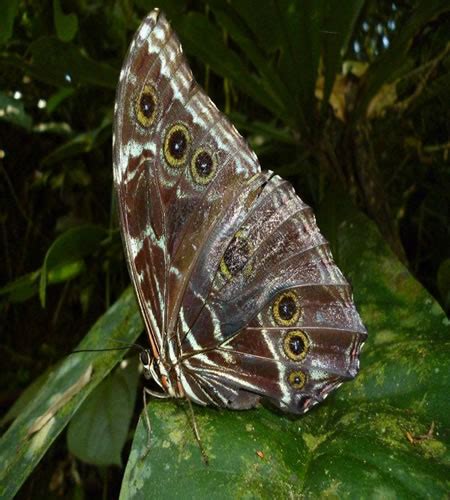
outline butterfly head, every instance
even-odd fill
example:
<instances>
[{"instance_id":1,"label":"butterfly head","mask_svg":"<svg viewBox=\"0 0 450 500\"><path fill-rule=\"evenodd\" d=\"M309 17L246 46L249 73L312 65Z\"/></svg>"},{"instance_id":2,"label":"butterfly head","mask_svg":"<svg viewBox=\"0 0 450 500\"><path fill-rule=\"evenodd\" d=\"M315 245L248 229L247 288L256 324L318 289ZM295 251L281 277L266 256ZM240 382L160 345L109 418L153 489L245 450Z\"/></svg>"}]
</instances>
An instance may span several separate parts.
<instances>
[{"instance_id":1,"label":"butterfly head","mask_svg":"<svg viewBox=\"0 0 450 500\"><path fill-rule=\"evenodd\" d=\"M167 393L172 397L179 397L174 388L166 368L159 358L154 358L150 349L143 349L140 354L140 361L143 368L144 377L148 380L152 379Z\"/></svg>"},{"instance_id":2,"label":"butterfly head","mask_svg":"<svg viewBox=\"0 0 450 500\"><path fill-rule=\"evenodd\" d=\"M158 377L155 376L154 371L153 363L154 359L152 359L151 354L149 349L146 349L141 351L140 356L141 365L142 365L145 378L148 379L153 379L157 380Z\"/></svg>"}]
</instances>

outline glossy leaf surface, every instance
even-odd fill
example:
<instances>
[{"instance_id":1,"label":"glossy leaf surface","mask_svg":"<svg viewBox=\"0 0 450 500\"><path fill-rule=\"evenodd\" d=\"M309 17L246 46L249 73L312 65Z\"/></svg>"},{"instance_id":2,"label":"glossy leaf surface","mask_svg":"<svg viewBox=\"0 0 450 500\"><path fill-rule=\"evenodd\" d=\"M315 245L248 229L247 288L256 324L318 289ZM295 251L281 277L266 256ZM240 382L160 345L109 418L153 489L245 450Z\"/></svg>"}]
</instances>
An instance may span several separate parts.
<instances>
[{"instance_id":1,"label":"glossy leaf surface","mask_svg":"<svg viewBox=\"0 0 450 500\"><path fill-rule=\"evenodd\" d=\"M25 407L0 440L0 498L12 498L56 438L67 424L83 401L112 369L123 356L125 351L102 352L94 352L73 354L61 362L48 376L47 382L35 395L32 401ZM131 290L127 290L117 302L96 323L78 347L80 349L89 349L102 348L117 337L126 342L133 342L142 330L142 324Z\"/></svg>"}]
</instances>

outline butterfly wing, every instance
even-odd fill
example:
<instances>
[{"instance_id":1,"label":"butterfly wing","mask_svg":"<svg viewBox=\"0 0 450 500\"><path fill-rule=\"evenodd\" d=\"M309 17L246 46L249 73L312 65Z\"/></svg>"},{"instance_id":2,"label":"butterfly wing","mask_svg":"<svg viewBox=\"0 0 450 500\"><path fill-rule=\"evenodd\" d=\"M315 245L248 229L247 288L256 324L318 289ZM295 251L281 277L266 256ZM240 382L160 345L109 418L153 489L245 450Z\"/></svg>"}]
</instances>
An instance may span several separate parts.
<instances>
[{"instance_id":1,"label":"butterfly wing","mask_svg":"<svg viewBox=\"0 0 450 500\"><path fill-rule=\"evenodd\" d=\"M302 413L325 398L331 390L357 374L359 367L359 352L367 334L354 305L349 285L333 261L328 244L318 229L311 209L300 200L289 183L275 176L266 183L241 224L234 227L235 235L224 252L215 252L218 246L212 238L202 250L201 264L195 269L184 301L182 333L182 375L187 392L198 402L233 408L249 408L264 398L281 409L294 413ZM229 225L229 220L223 220L221 225ZM199 298L193 308L194 296Z\"/></svg>"},{"instance_id":2,"label":"butterfly wing","mask_svg":"<svg viewBox=\"0 0 450 500\"><path fill-rule=\"evenodd\" d=\"M186 286L186 279L196 259L197 251L230 206L236 206L238 197L245 205L245 198L252 196L251 190L242 191L239 186L244 185L247 179L261 171L255 155L195 81L185 59L179 42L163 14L156 9L143 21L132 42L121 72L116 98L113 143L114 175L122 233L130 273L155 357L164 360L169 347L166 332L174 331L181 300ZM177 352L171 352L171 358L176 360Z\"/></svg>"},{"instance_id":3,"label":"butterfly wing","mask_svg":"<svg viewBox=\"0 0 450 500\"><path fill-rule=\"evenodd\" d=\"M120 78L115 119L114 170L123 233L131 275L155 356L164 362L181 392L197 403L240 409L252 407L263 398L285 410L301 414L344 380L357 375L359 350L367 334L352 301L350 287L332 260L328 245L318 229L311 209L300 200L289 183L268 172L261 172L257 159L242 138L194 81L177 39L164 16L155 10L144 20L133 41Z\"/></svg>"}]
</instances>

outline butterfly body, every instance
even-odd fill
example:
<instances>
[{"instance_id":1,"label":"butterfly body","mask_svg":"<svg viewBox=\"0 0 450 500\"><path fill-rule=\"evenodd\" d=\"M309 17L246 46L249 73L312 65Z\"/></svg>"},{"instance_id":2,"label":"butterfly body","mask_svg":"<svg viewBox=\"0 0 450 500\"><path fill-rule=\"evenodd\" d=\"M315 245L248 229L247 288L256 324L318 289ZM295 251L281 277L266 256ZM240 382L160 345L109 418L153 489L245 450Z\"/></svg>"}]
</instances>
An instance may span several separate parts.
<instances>
[{"instance_id":1,"label":"butterfly body","mask_svg":"<svg viewBox=\"0 0 450 500\"><path fill-rule=\"evenodd\" d=\"M353 303L350 287L332 259L328 244L317 228L312 210L298 197L289 183L270 172L262 172L257 158L236 130L220 112L193 78L177 38L163 14L155 9L142 23L134 38L122 69L116 98L114 136L114 178L118 199L121 227L130 273L149 338L151 356L145 359L145 373L155 379L169 396L188 399L199 404L246 410L265 400L287 412L303 413L343 382L354 377L359 369L359 352L367 334Z\"/></svg>"}]
</instances>

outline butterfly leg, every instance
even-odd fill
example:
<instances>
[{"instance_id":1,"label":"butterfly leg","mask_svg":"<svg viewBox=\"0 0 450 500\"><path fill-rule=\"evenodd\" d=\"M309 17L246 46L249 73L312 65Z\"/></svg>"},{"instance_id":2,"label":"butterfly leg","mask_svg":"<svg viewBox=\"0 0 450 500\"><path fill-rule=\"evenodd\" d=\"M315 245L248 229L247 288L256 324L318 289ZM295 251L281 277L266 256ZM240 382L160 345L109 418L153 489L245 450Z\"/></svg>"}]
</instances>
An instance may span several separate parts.
<instances>
[{"instance_id":1,"label":"butterfly leg","mask_svg":"<svg viewBox=\"0 0 450 500\"><path fill-rule=\"evenodd\" d=\"M195 437L199 446L203 461L204 461L205 465L209 465L209 460L205 450L202 443L198 429L191 401L187 398L192 427L194 432Z\"/></svg>"},{"instance_id":2,"label":"butterfly leg","mask_svg":"<svg viewBox=\"0 0 450 500\"><path fill-rule=\"evenodd\" d=\"M143 454L141 457L141 460L144 460L147 456L150 450L151 446L151 428L150 419L148 414L147 403L147 388L144 387L143 394L143 402L144 418L147 431L147 444Z\"/></svg>"},{"instance_id":3,"label":"butterfly leg","mask_svg":"<svg viewBox=\"0 0 450 500\"><path fill-rule=\"evenodd\" d=\"M153 397L156 397L160 399L165 399L169 397L169 396L163 393L156 392L144 387L143 392L144 419L147 430L147 444L144 452L141 457L141 461L145 459L149 452L151 447L151 431L152 433L151 427L150 420L147 408L147 394Z\"/></svg>"}]
</instances>

